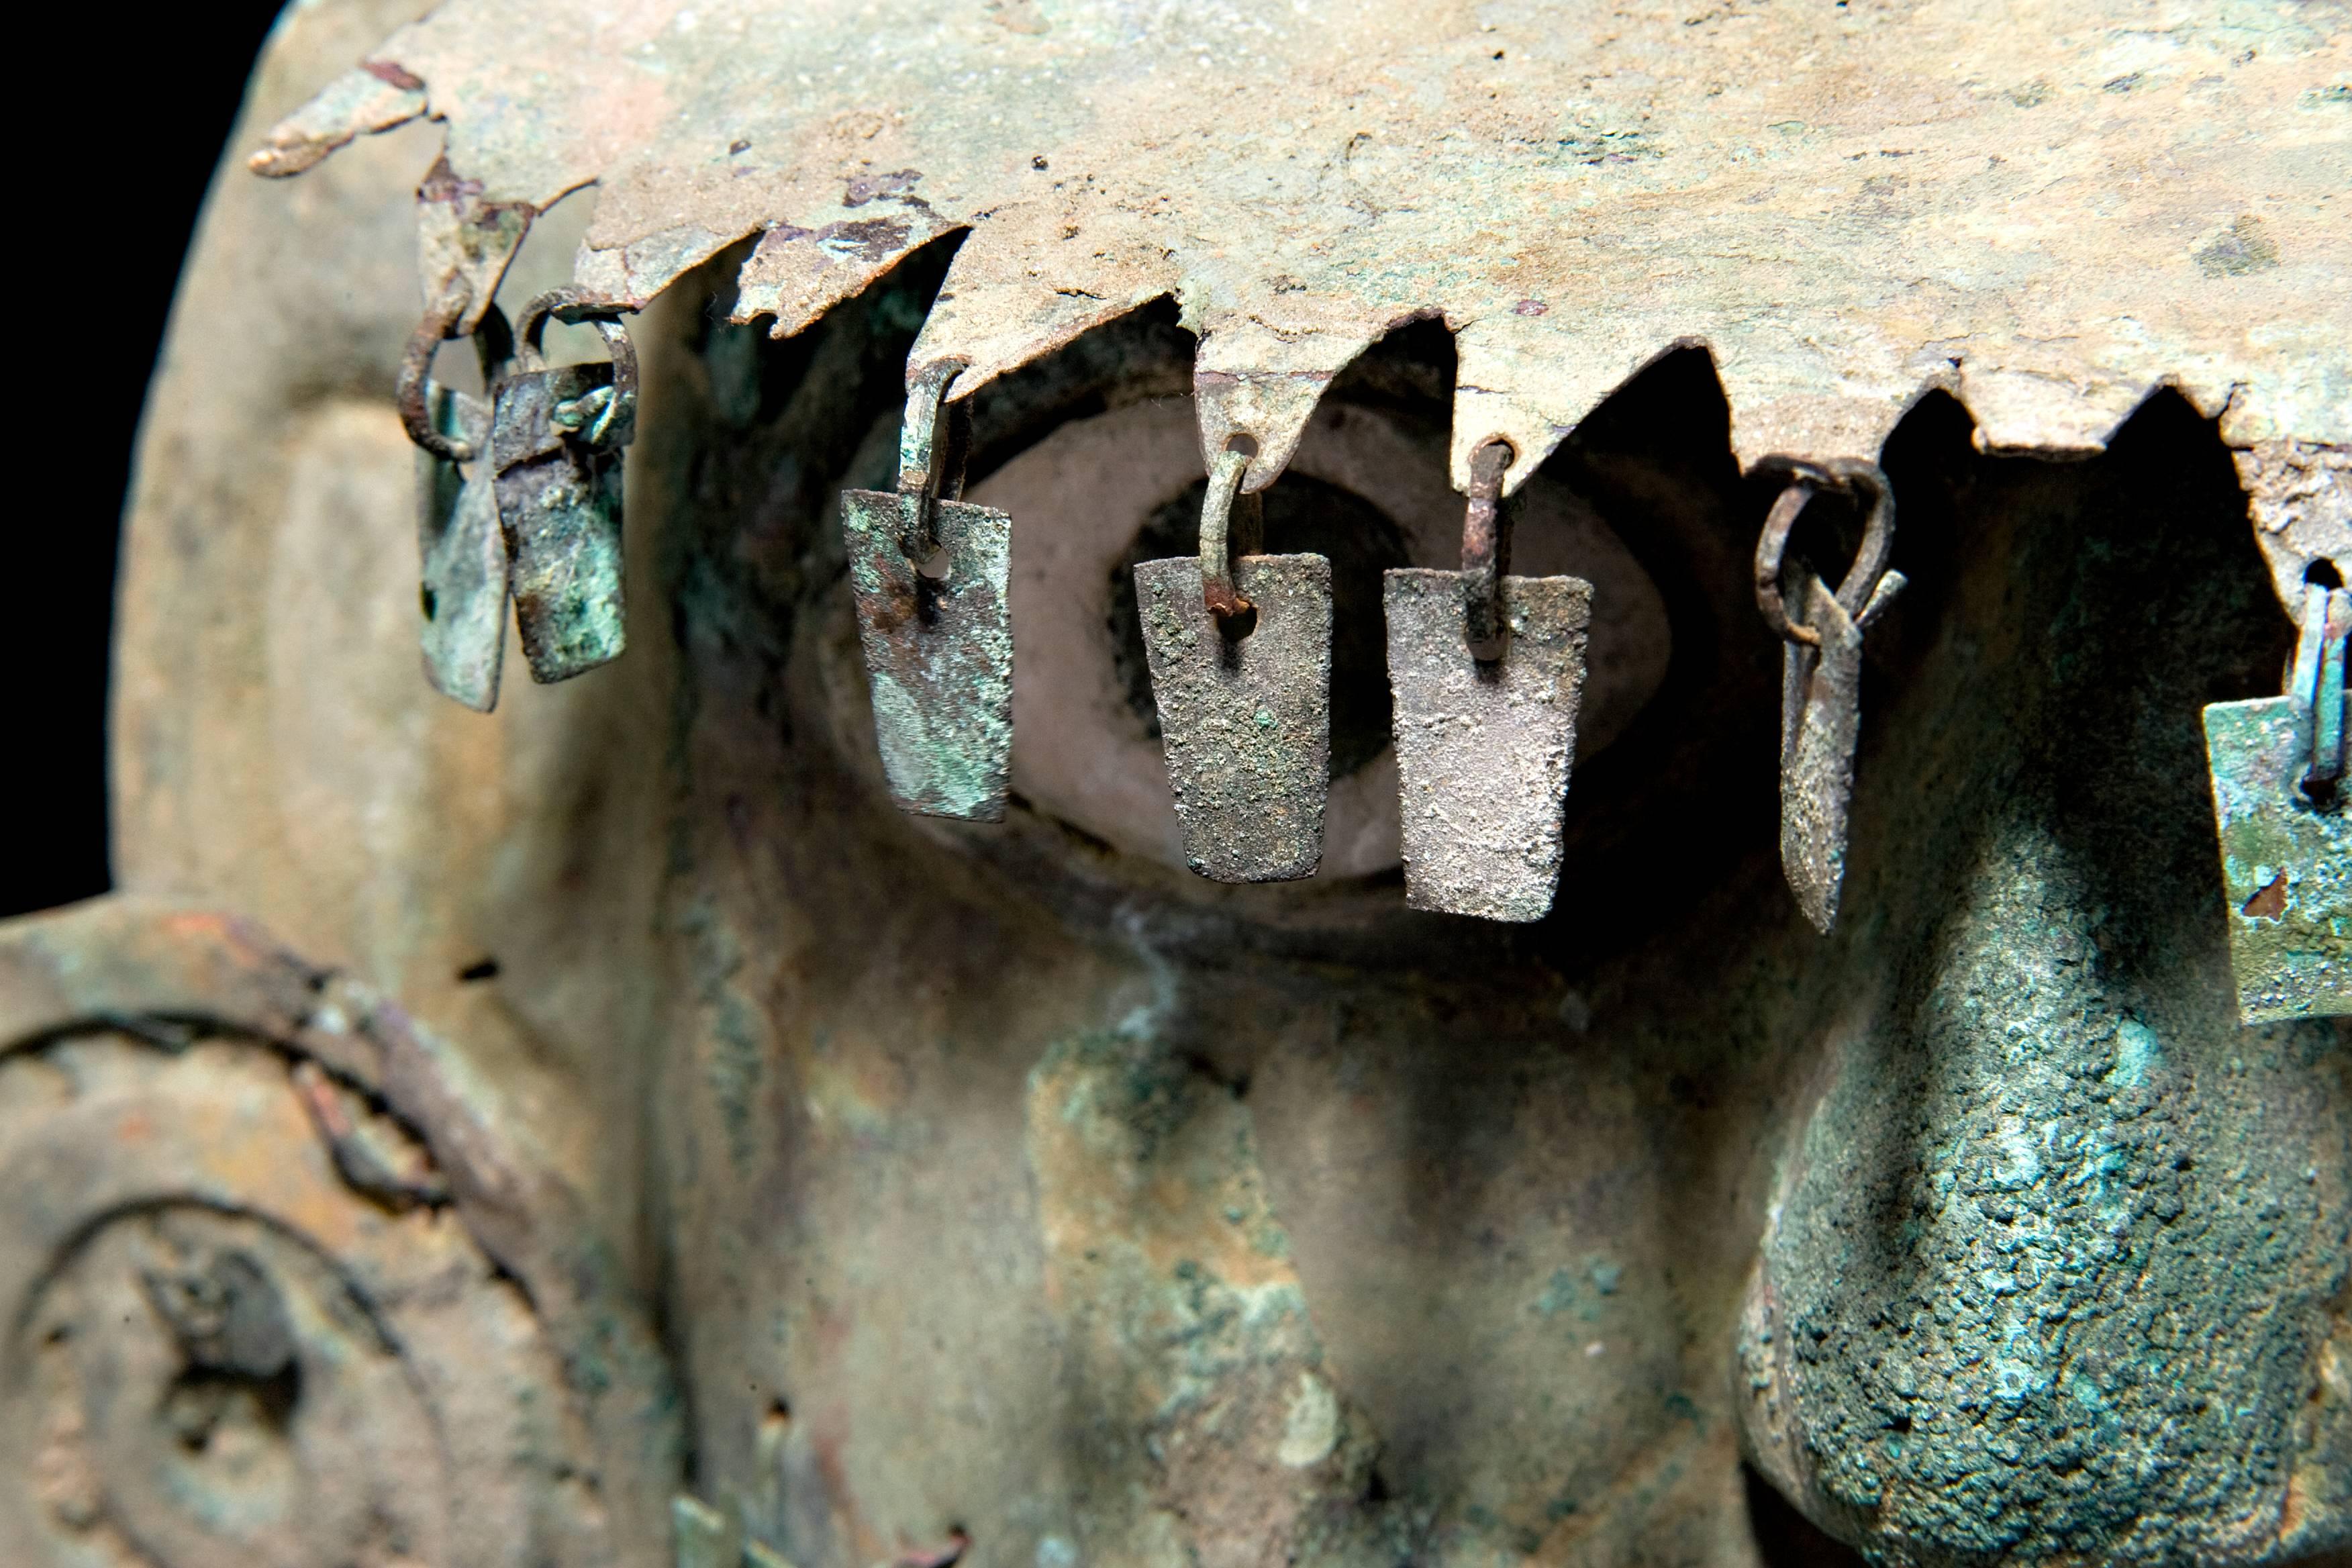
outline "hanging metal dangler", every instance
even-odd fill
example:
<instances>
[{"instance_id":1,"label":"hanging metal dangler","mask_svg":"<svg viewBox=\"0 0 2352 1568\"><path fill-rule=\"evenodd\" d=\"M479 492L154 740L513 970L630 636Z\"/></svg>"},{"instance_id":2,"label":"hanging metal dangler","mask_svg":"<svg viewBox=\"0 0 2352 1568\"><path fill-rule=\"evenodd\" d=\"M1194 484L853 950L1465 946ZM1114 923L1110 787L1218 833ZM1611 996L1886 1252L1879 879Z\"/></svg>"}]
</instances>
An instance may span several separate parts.
<instances>
[{"instance_id":1,"label":"hanging metal dangler","mask_svg":"<svg viewBox=\"0 0 2352 1568\"><path fill-rule=\"evenodd\" d=\"M587 300L572 289L540 295L521 313L516 358L495 391L490 440L500 526L508 548L517 621L531 676L542 684L570 679L618 657L625 645L623 570L623 449L634 436L638 379L636 354L616 309ZM592 325L611 352L611 363L550 367L543 359L542 338L549 319Z\"/></svg>"},{"instance_id":2,"label":"hanging metal dangler","mask_svg":"<svg viewBox=\"0 0 2352 1568\"><path fill-rule=\"evenodd\" d=\"M2341 585L2305 579L2296 652L2281 697L2208 705L2203 715L2229 916L2231 962L2244 1024L2352 1014L2352 805L2347 802L2347 642L2352 628L2352 596Z\"/></svg>"},{"instance_id":3,"label":"hanging metal dangler","mask_svg":"<svg viewBox=\"0 0 2352 1568\"><path fill-rule=\"evenodd\" d=\"M1196 556L1139 563L1134 569L1149 668L1188 866L1202 877L1227 882L1263 882L1309 878L1320 864L1324 811L1329 785L1329 688L1332 595L1329 562L1320 554L1261 555L1259 497L1241 493L1252 454L1239 437L1211 465Z\"/></svg>"},{"instance_id":4,"label":"hanging metal dangler","mask_svg":"<svg viewBox=\"0 0 2352 1568\"><path fill-rule=\"evenodd\" d=\"M1906 585L1903 574L1885 568L1894 536L1894 500L1885 476L1874 464L1851 459L1814 462L1778 455L1761 459L1749 472L1784 479L1758 542L1754 565L1756 595L1766 622L1784 639L1780 755L1781 858L1787 879L1808 920L1824 935L1834 927L1845 858L1858 733L1863 634ZM1833 593L1802 560L1788 560L1789 536L1808 502L1821 490L1843 491L1867 509L1864 537L1854 560Z\"/></svg>"},{"instance_id":5,"label":"hanging metal dangler","mask_svg":"<svg viewBox=\"0 0 2352 1568\"><path fill-rule=\"evenodd\" d=\"M845 490L842 508L849 574L867 671L877 745L893 801L911 814L996 822L1005 815L1012 737L1013 638L1009 600L1010 520L1007 513L961 500L970 439L969 405L946 402L946 393L965 363L950 358L909 373L897 491Z\"/></svg>"},{"instance_id":6,"label":"hanging metal dangler","mask_svg":"<svg viewBox=\"0 0 2352 1568\"><path fill-rule=\"evenodd\" d=\"M1402 851L1408 907L1507 921L1539 920L1552 906L1563 849L1563 805L1572 764L1591 605L1591 584L1572 576L1529 578L1507 575L1511 521L1501 489L1515 455L1508 443L1494 438L1473 452L1459 572L1403 568L1384 573L1384 602L1402 819Z\"/></svg>"},{"instance_id":7,"label":"hanging metal dangler","mask_svg":"<svg viewBox=\"0 0 2352 1568\"><path fill-rule=\"evenodd\" d=\"M499 525L494 479L488 455L492 410L488 400L446 387L430 378L438 348L455 333L471 300L471 285L459 273L440 300L426 312L404 353L395 398L405 430L418 450L421 649L426 678L436 689L477 711L489 711L496 704L500 679L509 583L509 560ZM472 337L485 387L495 387L511 353L512 339L504 314L494 305L486 310Z\"/></svg>"},{"instance_id":8,"label":"hanging metal dangler","mask_svg":"<svg viewBox=\"0 0 2352 1568\"><path fill-rule=\"evenodd\" d=\"M673 1568L787 1568L786 1559L747 1531L739 1498L735 1508L722 1511L687 1493L674 1494L671 1505Z\"/></svg>"}]
</instances>

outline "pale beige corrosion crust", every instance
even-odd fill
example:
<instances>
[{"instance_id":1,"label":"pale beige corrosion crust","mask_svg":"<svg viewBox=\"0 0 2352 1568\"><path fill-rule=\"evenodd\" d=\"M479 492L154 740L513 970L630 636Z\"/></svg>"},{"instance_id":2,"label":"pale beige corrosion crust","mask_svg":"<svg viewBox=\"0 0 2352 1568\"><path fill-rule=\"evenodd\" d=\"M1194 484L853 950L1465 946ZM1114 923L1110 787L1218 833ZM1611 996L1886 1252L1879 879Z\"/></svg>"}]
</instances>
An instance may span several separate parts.
<instances>
[{"instance_id":1,"label":"pale beige corrosion crust","mask_svg":"<svg viewBox=\"0 0 2352 1568\"><path fill-rule=\"evenodd\" d=\"M1502 577L1499 595L1510 638L1500 660L1482 666L1465 640L1465 573L1413 569L1386 573L1384 604L1402 803L1402 852L1409 907L1513 921L1539 921L1551 908L1562 852L1562 811L1572 762L1592 597L1591 584L1571 577Z\"/></svg>"},{"instance_id":2,"label":"pale beige corrosion crust","mask_svg":"<svg viewBox=\"0 0 2352 1568\"><path fill-rule=\"evenodd\" d=\"M596 222L577 263L580 282L613 300L641 303L719 250L760 237L742 274L738 312L793 332L931 237L969 229L918 357L970 359L961 393L1137 303L1172 292L1203 338L1204 429L1241 397L1268 424L1251 479L1270 482L1324 380L1367 342L1414 314L1441 314L1461 334L1454 460L1502 434L1529 456L1546 452L1640 364L1680 339L1712 349L1747 458L1769 450L1874 453L1889 426L1925 387L1961 396L1990 447L2089 450L2155 387L2178 384L2236 442L2352 444L2352 30L2341 3L1753 7L1236 2L1150 24L1133 7L1086 1L1001 8L912 0L881 8L761 0L459 0L394 36L372 58L374 80L422 83L421 110L448 124L448 163L484 198L545 207L569 190L601 186ZM348 79L274 132L262 166L292 173L421 95L360 91Z\"/></svg>"}]
</instances>

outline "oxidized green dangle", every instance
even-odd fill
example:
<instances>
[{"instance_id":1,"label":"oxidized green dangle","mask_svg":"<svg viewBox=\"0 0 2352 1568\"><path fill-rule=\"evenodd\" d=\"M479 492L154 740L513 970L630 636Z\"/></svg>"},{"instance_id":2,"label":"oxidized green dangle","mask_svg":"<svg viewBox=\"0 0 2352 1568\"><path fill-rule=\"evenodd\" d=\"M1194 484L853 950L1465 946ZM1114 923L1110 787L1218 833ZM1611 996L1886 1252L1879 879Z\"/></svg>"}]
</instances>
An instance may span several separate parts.
<instances>
[{"instance_id":1,"label":"oxidized green dangle","mask_svg":"<svg viewBox=\"0 0 2352 1568\"><path fill-rule=\"evenodd\" d=\"M1764 618L1784 639L1780 775L1782 863L1790 886L1808 921L1825 936L1834 926L1844 867L1858 733L1863 634L1906 585L1903 574L1885 568L1894 535L1894 501L1885 476L1875 465L1848 458L1818 463L1778 456L1762 458L1750 472L1782 476L1786 482L1759 536L1754 564L1756 595ZM1790 531L1812 496L1822 489L1847 492L1868 510L1864 537L1854 561L1833 594L1806 563L1786 559Z\"/></svg>"},{"instance_id":2,"label":"oxidized green dangle","mask_svg":"<svg viewBox=\"0 0 2352 1568\"><path fill-rule=\"evenodd\" d=\"M1203 877L1227 882L1261 882L1309 878L1319 866L1329 777L1329 687L1332 595L1329 562L1320 554L1254 554L1262 523L1258 497L1240 493L1250 457L1231 447L1219 454L1210 471L1197 557L1143 562L1133 568L1148 664L1188 867Z\"/></svg>"},{"instance_id":3,"label":"oxidized green dangle","mask_svg":"<svg viewBox=\"0 0 2352 1568\"><path fill-rule=\"evenodd\" d=\"M496 387L491 437L499 519L509 556L518 626L532 677L542 684L569 679L618 657L625 646L623 571L623 449L633 437L638 376L635 353L615 309L584 302L574 289L557 289L538 298L524 310L515 365ZM549 318L593 325L612 354L612 363L549 367L544 362L541 341Z\"/></svg>"},{"instance_id":4,"label":"oxidized green dangle","mask_svg":"<svg viewBox=\"0 0 2352 1568\"><path fill-rule=\"evenodd\" d=\"M429 378L434 355L462 318L469 289L461 282L421 323L404 357L396 395L403 421L418 452L421 647L427 679L436 690L479 712L495 708L501 672L509 561L499 524L494 482L486 456L492 417L487 401L444 386ZM494 307L485 313L472 340L481 362L484 385L494 385L510 352L511 341L503 314Z\"/></svg>"},{"instance_id":5,"label":"oxidized green dangle","mask_svg":"<svg viewBox=\"0 0 2352 1568\"><path fill-rule=\"evenodd\" d=\"M1563 849L1563 807L1573 756L1592 589L1578 578L1507 576L1510 521L1500 493L1514 450L1495 439L1474 452L1459 572L1407 568L1384 573L1384 603L1402 805L1402 852L1408 907L1520 923L1541 919L1552 906Z\"/></svg>"},{"instance_id":6,"label":"oxidized green dangle","mask_svg":"<svg viewBox=\"0 0 2352 1568\"><path fill-rule=\"evenodd\" d=\"M2352 812L2347 803L2346 668L2347 629L2352 629L2352 596L2342 588L2306 583L2295 658L2281 697L2208 705L2203 711L2230 925L2231 952L2243 1024L2352 1014Z\"/></svg>"},{"instance_id":7,"label":"oxidized green dangle","mask_svg":"<svg viewBox=\"0 0 2352 1568\"><path fill-rule=\"evenodd\" d=\"M997 822L1005 815L1012 737L1013 643L1009 601L1010 519L1006 513L960 500L970 437L968 405L946 404L946 393L964 362L932 363L909 377L897 491L845 490L843 500L845 539L880 755L893 802L912 814Z\"/></svg>"}]
</instances>

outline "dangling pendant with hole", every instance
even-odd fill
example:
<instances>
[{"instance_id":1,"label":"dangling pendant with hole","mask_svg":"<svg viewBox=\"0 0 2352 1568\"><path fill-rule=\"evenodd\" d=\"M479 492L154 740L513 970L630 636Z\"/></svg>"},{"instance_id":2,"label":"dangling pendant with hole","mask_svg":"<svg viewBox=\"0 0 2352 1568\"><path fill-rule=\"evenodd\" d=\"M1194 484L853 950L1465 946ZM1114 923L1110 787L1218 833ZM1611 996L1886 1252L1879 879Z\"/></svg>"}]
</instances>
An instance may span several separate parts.
<instances>
[{"instance_id":1,"label":"dangling pendant with hole","mask_svg":"<svg viewBox=\"0 0 2352 1568\"><path fill-rule=\"evenodd\" d=\"M623 449L633 437L638 376L635 348L614 310L583 303L573 290L558 289L540 297L524 309L514 367L496 387L491 439L499 521L511 563L511 588L524 651L533 679L544 683L570 679L619 657L625 642L623 576ZM541 342L550 317L593 325L612 354L612 363L549 367Z\"/></svg>"},{"instance_id":2,"label":"dangling pendant with hole","mask_svg":"<svg viewBox=\"0 0 2352 1568\"><path fill-rule=\"evenodd\" d=\"M1906 585L1903 574L1885 568L1894 538L1894 501L1885 475L1874 464L1843 458L1818 464L1783 457L1767 457L1752 471L1785 479L1759 539L1754 567L1757 597L1765 619L1784 639L1780 759L1781 856L1785 875L1806 919L1825 936L1834 928L1844 868L1858 734L1864 633ZM1805 563L1787 561L1788 538L1805 505L1822 489L1849 493L1868 508L1864 536L1854 562L1833 594Z\"/></svg>"},{"instance_id":3,"label":"dangling pendant with hole","mask_svg":"<svg viewBox=\"0 0 2352 1568\"><path fill-rule=\"evenodd\" d=\"M421 650L427 680L437 690L477 711L490 711L496 705L501 671L509 585L509 561L488 453L491 417L488 402L433 382L429 373L435 353L462 315L467 291L462 288L425 317L404 358L397 395L403 421L418 449ZM511 345L503 315L494 307L485 314L473 337L487 385L494 385Z\"/></svg>"},{"instance_id":4,"label":"dangling pendant with hole","mask_svg":"<svg viewBox=\"0 0 2352 1568\"><path fill-rule=\"evenodd\" d=\"M1329 562L1318 554L1253 554L1261 523L1258 498L1239 493L1250 458L1229 449L1213 463L1204 503L1198 556L1140 563L1133 569L1149 667L1169 773L1190 868L1205 878L1226 882L1263 882L1309 878L1319 866L1329 773L1329 700L1332 592Z\"/></svg>"},{"instance_id":5,"label":"dangling pendant with hole","mask_svg":"<svg viewBox=\"0 0 2352 1568\"><path fill-rule=\"evenodd\" d=\"M2307 583L2295 657L2282 697L2209 705L2203 710L2230 929L2231 953L2242 1019L2246 1025L2305 1017L2352 1015L2352 808L2347 797L2347 642L2352 627L2352 593Z\"/></svg>"},{"instance_id":6,"label":"dangling pendant with hole","mask_svg":"<svg viewBox=\"0 0 2352 1568\"><path fill-rule=\"evenodd\" d=\"M849 575L867 671L877 746L893 801L903 810L921 815L992 822L1005 816L1012 738L1013 640L1009 603L1010 520L1006 513L960 500L969 436L967 405L945 404L946 392L964 363L951 360L929 365L909 378L897 491L845 490L843 514Z\"/></svg>"},{"instance_id":7,"label":"dangling pendant with hole","mask_svg":"<svg viewBox=\"0 0 2352 1568\"><path fill-rule=\"evenodd\" d=\"M1500 490L1514 453L1507 444L1492 440L1475 452L1459 572L1406 568L1384 573L1384 596L1408 908L1519 922L1540 920L1552 905L1562 855L1564 799L1571 769L1591 614L1591 584L1571 576L1529 578L1507 575L1510 530Z\"/></svg>"}]
</instances>

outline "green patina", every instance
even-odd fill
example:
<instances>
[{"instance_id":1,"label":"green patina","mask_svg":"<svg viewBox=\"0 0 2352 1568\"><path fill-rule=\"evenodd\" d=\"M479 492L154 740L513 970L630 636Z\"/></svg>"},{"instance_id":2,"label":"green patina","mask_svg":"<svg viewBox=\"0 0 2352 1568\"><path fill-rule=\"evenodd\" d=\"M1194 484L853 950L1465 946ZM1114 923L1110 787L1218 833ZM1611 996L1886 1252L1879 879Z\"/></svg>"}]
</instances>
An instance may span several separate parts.
<instances>
[{"instance_id":1,"label":"green patina","mask_svg":"<svg viewBox=\"0 0 2352 1568\"><path fill-rule=\"evenodd\" d=\"M1960 799L1904 801L1883 829L1921 892L1935 956L1894 976L1869 1031L1851 1038L1807 1130L1765 1244L1769 1337L1751 1328L1741 1354L1789 1404L1790 1452L1821 1518L1885 1563L2220 1561L2277 1549L2284 1518L2338 1532L2348 1492L2315 1371L2352 1276L2352 1207L2339 1180L2352 1137L2326 1059L2346 1037L2325 1018L2242 1028L2215 897L2180 894L2214 864L2195 715L2207 694L2244 679L2279 624L2264 582L2209 535L2147 526L2162 503L2130 489L2132 527L2051 528L2022 539L1997 600L1999 619L2019 628L2028 679L1920 692L1939 732L1994 761ZM2250 867L2229 874L2236 905L2252 893Z\"/></svg>"}]
</instances>

